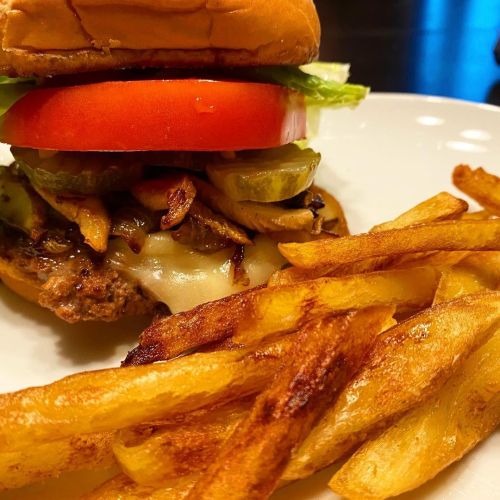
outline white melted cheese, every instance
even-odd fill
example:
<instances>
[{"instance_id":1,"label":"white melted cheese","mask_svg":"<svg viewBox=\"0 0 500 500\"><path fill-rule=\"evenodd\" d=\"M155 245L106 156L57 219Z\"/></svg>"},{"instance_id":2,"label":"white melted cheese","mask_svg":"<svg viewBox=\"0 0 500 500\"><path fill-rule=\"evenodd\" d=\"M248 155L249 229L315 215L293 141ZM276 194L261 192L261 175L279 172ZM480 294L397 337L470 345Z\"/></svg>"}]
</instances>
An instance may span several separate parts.
<instances>
[{"instance_id":1,"label":"white melted cheese","mask_svg":"<svg viewBox=\"0 0 500 500\"><path fill-rule=\"evenodd\" d=\"M173 240L169 232L150 234L140 254L134 254L122 240L112 240L108 253L108 258L111 265L139 282L141 286L158 300L168 305L172 313L188 310L200 304L217 299L266 283L271 274L282 267L285 261L278 251L276 243L261 234L255 238L255 246L245 248L244 266L250 281L249 287L233 283L233 267L230 260L234 249L227 249L211 254L203 254Z\"/></svg>"}]
</instances>

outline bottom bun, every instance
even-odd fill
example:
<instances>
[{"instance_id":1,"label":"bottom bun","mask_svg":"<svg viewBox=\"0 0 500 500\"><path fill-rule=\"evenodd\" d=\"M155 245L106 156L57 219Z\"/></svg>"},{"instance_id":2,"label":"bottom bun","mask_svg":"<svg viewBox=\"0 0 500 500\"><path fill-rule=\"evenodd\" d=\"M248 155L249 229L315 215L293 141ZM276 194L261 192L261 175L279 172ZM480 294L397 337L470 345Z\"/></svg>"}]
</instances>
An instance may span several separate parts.
<instances>
[{"instance_id":1,"label":"bottom bun","mask_svg":"<svg viewBox=\"0 0 500 500\"><path fill-rule=\"evenodd\" d=\"M41 285L39 283L20 272L13 267L7 262L0 258L0 279L8 288L28 301L35 303L39 303L39 299L41 291Z\"/></svg>"}]
</instances>

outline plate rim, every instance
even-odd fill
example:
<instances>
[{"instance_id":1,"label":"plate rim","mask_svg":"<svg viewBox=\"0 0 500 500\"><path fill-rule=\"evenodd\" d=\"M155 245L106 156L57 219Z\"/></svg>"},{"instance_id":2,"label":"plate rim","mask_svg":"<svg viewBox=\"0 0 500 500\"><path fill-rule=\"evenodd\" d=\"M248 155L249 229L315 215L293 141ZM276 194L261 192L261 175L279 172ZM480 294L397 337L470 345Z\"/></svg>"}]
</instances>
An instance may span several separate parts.
<instances>
[{"instance_id":1,"label":"plate rim","mask_svg":"<svg viewBox=\"0 0 500 500\"><path fill-rule=\"evenodd\" d=\"M442 96L425 94L398 92L380 92L374 91L369 94L366 99L369 100L401 100L412 101L416 103L422 102L440 104L452 104L467 107L472 107L478 109L500 113L500 106L492 104L478 102L457 98ZM363 101L358 106L363 107Z\"/></svg>"}]
</instances>

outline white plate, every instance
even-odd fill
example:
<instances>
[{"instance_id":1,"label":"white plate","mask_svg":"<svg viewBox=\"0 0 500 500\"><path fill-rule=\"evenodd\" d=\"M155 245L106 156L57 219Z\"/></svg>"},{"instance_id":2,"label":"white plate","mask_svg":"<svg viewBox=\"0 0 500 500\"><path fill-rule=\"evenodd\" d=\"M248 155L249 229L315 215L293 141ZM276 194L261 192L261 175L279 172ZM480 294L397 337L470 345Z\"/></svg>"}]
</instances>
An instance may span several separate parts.
<instances>
[{"instance_id":1,"label":"white plate","mask_svg":"<svg viewBox=\"0 0 500 500\"><path fill-rule=\"evenodd\" d=\"M452 168L460 162L483 167L500 175L500 108L440 98L391 94L374 94L356 110L326 111L322 116L319 136L314 140L315 147L322 152L324 160L319 182L337 195L343 204L354 232L364 231L375 224L391 218L426 198L444 190L455 192L450 179ZM28 386L44 384L76 371L116 366L133 343L144 322L122 322L113 326L96 324L90 325L68 326L45 311L23 301L0 287L0 392L15 390ZM446 499L466 498L485 499L500 498L500 433L498 432L460 463L441 474L436 479L407 498ZM276 495L277 499L306 499L335 498L325 487L332 471L328 471L281 491ZM50 490L53 484L0 494L0 499L73 498L74 476L70 480Z\"/></svg>"}]
</instances>

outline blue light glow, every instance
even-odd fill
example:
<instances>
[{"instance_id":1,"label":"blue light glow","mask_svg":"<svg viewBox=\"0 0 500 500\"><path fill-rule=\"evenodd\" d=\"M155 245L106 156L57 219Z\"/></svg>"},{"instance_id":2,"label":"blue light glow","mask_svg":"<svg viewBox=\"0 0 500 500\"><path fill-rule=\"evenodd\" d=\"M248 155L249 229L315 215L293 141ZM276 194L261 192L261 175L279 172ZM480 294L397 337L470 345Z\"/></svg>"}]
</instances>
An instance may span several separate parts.
<instances>
[{"instance_id":1,"label":"blue light glow","mask_svg":"<svg viewBox=\"0 0 500 500\"><path fill-rule=\"evenodd\" d=\"M416 92L425 94L453 96L475 101L484 101L489 91L489 86L493 76L500 80L500 70L493 59L493 48L500 33L500 0L421 0L419 29L425 32L425 36L415 37L415 46L412 51L416 59L416 70L414 75L414 87ZM451 73L443 74L443 62L451 59L457 62L450 65L453 69Z\"/></svg>"}]
</instances>

